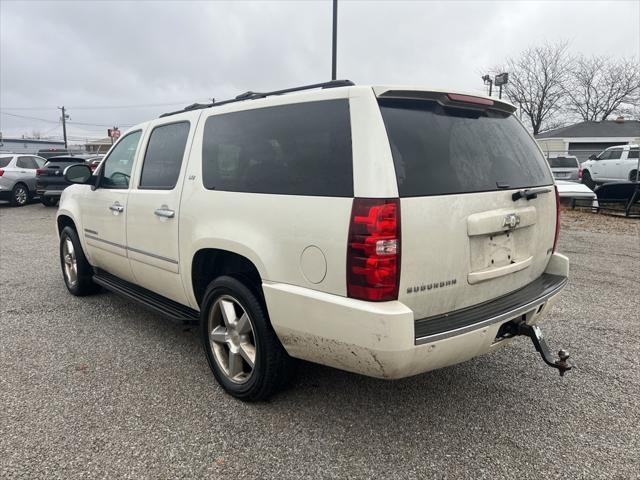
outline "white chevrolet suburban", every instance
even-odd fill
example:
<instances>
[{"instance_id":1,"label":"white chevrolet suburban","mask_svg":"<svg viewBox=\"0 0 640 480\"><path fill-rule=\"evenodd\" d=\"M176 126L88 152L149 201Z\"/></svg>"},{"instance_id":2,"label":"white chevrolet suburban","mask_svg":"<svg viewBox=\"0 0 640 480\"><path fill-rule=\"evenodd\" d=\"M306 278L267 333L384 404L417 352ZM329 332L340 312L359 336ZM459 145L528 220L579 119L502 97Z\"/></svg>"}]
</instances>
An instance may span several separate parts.
<instances>
[{"instance_id":1,"label":"white chevrolet suburban","mask_svg":"<svg viewBox=\"0 0 640 480\"><path fill-rule=\"evenodd\" d=\"M264 399L283 387L291 377L296 358L384 379L398 379L454 364L497 349L519 334L530 337L546 363L563 373L571 367L564 350L552 357L536 325L568 280L568 259L555 251L559 228L558 199L550 169L534 140L513 114L514 106L494 99L418 88L356 86L344 80L266 93L249 92L229 101L193 105L134 127L113 146L95 174L85 165L68 166L64 176L74 184L63 192L57 217L61 264L67 289L74 295L88 295L101 286L129 297L171 318L200 325L205 353L215 378L231 395L248 400Z\"/></svg>"}]
</instances>

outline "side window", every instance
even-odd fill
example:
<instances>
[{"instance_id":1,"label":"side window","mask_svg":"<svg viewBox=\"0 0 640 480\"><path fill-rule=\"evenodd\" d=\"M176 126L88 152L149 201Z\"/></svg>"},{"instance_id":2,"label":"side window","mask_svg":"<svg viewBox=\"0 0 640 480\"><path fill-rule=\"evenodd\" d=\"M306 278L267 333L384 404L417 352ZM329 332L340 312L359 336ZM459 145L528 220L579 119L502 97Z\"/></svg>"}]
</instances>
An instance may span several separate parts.
<instances>
[{"instance_id":1,"label":"side window","mask_svg":"<svg viewBox=\"0 0 640 480\"><path fill-rule=\"evenodd\" d=\"M33 157L26 156L24 157L19 157L16 163L17 168L32 169L36 169L38 168L37 164L33 158Z\"/></svg>"},{"instance_id":2,"label":"side window","mask_svg":"<svg viewBox=\"0 0 640 480\"><path fill-rule=\"evenodd\" d=\"M612 149L611 151L610 149L607 159L612 160L619 159L621 158L622 150L623 149Z\"/></svg>"},{"instance_id":3,"label":"side window","mask_svg":"<svg viewBox=\"0 0 640 480\"><path fill-rule=\"evenodd\" d=\"M631 148L628 153L628 159L636 159L640 158L640 148Z\"/></svg>"},{"instance_id":4,"label":"side window","mask_svg":"<svg viewBox=\"0 0 640 480\"><path fill-rule=\"evenodd\" d=\"M349 106L347 100L328 100L264 108L210 116L205 123L202 154L203 168L203 181L205 188L226 191L295 195L349 197L353 195L352 149L350 127Z\"/></svg>"},{"instance_id":5,"label":"side window","mask_svg":"<svg viewBox=\"0 0 640 480\"><path fill-rule=\"evenodd\" d=\"M35 162L36 162L37 166L36 168L41 168L45 165L46 161L46 159L39 157L33 157Z\"/></svg>"},{"instance_id":6,"label":"side window","mask_svg":"<svg viewBox=\"0 0 640 480\"><path fill-rule=\"evenodd\" d=\"M100 188L123 189L128 189L132 169L138 144L141 136L141 131L137 131L124 136L104 161L103 172L100 183Z\"/></svg>"},{"instance_id":7,"label":"side window","mask_svg":"<svg viewBox=\"0 0 640 480\"><path fill-rule=\"evenodd\" d=\"M139 188L144 189L174 189L180 172L190 126L189 121L158 126L152 131L145 154Z\"/></svg>"}]
</instances>

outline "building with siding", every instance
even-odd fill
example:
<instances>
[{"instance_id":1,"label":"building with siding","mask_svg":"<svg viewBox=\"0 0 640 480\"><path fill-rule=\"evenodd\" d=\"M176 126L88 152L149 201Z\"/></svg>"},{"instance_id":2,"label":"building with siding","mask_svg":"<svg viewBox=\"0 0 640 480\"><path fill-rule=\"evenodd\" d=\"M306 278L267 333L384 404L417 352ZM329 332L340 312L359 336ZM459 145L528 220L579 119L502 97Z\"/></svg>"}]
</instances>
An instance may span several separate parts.
<instances>
[{"instance_id":1,"label":"building with siding","mask_svg":"<svg viewBox=\"0 0 640 480\"><path fill-rule=\"evenodd\" d=\"M0 151L9 153L28 154L36 154L39 150L48 149L54 149L63 150L65 149L63 141L46 140L38 139L16 138L0 138Z\"/></svg>"},{"instance_id":2,"label":"building with siding","mask_svg":"<svg viewBox=\"0 0 640 480\"><path fill-rule=\"evenodd\" d=\"M640 121L619 118L611 121L591 122L582 122L572 125L552 130L536 135L537 142L548 157L563 155L575 155L583 163L591 154L596 154L609 147L618 145L635 144L640 144Z\"/></svg>"}]
</instances>

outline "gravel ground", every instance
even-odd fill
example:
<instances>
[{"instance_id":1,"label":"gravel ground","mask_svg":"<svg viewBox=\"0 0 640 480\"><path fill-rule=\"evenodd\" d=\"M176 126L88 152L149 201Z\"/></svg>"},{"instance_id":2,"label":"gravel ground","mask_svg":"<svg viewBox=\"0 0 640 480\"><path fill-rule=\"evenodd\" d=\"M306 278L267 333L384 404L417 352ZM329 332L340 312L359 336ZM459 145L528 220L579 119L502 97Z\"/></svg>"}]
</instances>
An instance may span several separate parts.
<instances>
[{"instance_id":1,"label":"gravel ground","mask_svg":"<svg viewBox=\"0 0 640 480\"><path fill-rule=\"evenodd\" d=\"M572 258L571 282L543 326L552 348L567 347L578 367L563 378L543 364L528 340L521 338L499 352L463 364L400 381L384 382L310 364L302 364L296 386L267 403L244 404L224 394L209 372L196 332L176 325L108 292L80 300L65 291L59 270L53 210L36 204L17 209L0 205L0 283L0 478L189 478L348 478L640 478L640 344L638 304L640 260L639 222L620 228L589 228L602 221L619 226L620 219L574 213L565 217L572 225L561 233L561 250ZM588 215L588 221L575 222L578 215Z\"/></svg>"}]
</instances>

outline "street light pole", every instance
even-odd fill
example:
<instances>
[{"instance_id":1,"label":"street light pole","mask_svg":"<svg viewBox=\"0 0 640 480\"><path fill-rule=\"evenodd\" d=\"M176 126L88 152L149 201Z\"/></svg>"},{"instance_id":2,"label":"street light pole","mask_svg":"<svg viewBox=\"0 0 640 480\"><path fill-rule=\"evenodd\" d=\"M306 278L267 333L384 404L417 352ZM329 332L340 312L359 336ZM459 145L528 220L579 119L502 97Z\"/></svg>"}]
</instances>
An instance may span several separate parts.
<instances>
[{"instance_id":1,"label":"street light pole","mask_svg":"<svg viewBox=\"0 0 640 480\"><path fill-rule=\"evenodd\" d=\"M338 8L337 0L333 0L333 16L332 39L332 74L331 79L336 81L337 75L337 6Z\"/></svg>"}]
</instances>

